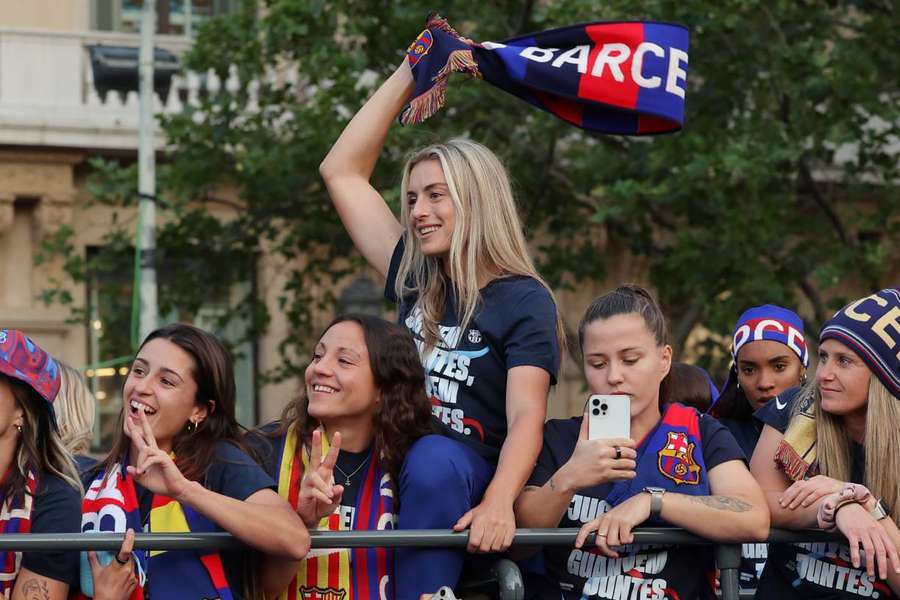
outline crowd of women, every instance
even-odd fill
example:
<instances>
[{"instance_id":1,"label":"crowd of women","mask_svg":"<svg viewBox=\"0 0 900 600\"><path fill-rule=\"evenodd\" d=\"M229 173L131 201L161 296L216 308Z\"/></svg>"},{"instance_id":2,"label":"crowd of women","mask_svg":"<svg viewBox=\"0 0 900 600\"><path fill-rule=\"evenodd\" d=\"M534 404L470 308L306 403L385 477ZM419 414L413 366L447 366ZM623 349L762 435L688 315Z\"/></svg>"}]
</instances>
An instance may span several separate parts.
<instances>
[{"instance_id":1,"label":"crowd of women","mask_svg":"<svg viewBox=\"0 0 900 600\"><path fill-rule=\"evenodd\" d=\"M713 541L745 541L742 585L762 598L894 598L900 591L900 447L893 438L900 421L900 289L882 289L839 310L821 329L814 374L801 318L789 309L765 304L741 314L733 334L731 373L721 393L701 375L697 394L715 401L708 413L674 400L684 398L688 375L675 376L664 313L647 290L626 284L592 301L578 325L578 349L590 393L629 396L630 438L590 439L584 415L545 422L548 393L555 384L566 339L554 296L529 257L507 174L494 154L474 141L455 139L416 151L403 169L399 220L369 181L392 122L412 92L412 79L405 61L352 119L319 168L335 207L360 253L386 280L385 295L398 305L399 324L364 315L340 315L316 340L300 395L286 405L280 419L247 433L235 421L235 381L230 354L214 336L188 325L170 325L152 332L138 349L124 385L120 424L110 453L100 461L88 461L74 431L71 392L60 393L62 367L20 331L0 329L0 532L117 532L124 536L119 552L15 551L0 553L0 591L11 598L157 598L416 599L457 583L465 569L478 569L511 546L516 527L580 527L575 545L518 550L531 598L714 598L716 575L711 549L633 543L638 525L674 525ZM309 531L397 529L468 529L468 551L443 548L310 549ZM134 532L228 531L247 546L243 551L145 551L134 548ZM809 544L765 544L770 527L838 529L847 541Z\"/></svg>"}]
</instances>

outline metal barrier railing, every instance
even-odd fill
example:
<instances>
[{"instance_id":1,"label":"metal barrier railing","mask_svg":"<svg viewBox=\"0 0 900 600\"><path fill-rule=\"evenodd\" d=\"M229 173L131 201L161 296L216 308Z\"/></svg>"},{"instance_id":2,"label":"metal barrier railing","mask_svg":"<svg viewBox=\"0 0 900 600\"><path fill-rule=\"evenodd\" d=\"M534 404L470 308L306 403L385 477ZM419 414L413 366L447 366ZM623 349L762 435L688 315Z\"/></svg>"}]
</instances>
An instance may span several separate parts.
<instances>
[{"instance_id":1,"label":"metal barrier railing","mask_svg":"<svg viewBox=\"0 0 900 600\"><path fill-rule=\"evenodd\" d=\"M456 532L440 530L383 530L379 531L310 531L313 548L382 547L464 547L468 541L468 532ZM640 528L633 531L635 544L715 545L716 565L720 572L720 587L722 600L739 600L739 572L741 557L741 543L716 543L678 528ZM122 542L123 534L0 534L0 551L117 550ZM135 547L140 549L179 550L208 548L225 549L238 549L245 545L228 533L184 533L180 534L142 533L135 536ZM579 530L575 528L559 529L517 529L513 544L522 546L572 545ZM814 529L795 531L772 529L766 542L780 543L844 541L842 534ZM595 542L595 534L591 534L585 543L592 546Z\"/></svg>"}]
</instances>

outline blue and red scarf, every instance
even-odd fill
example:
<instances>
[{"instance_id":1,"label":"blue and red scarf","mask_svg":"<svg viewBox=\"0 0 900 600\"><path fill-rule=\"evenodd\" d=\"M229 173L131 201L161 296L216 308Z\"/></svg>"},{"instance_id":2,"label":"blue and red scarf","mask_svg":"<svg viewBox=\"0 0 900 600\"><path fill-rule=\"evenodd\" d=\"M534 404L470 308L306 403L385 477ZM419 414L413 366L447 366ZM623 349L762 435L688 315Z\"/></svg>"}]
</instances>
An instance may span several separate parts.
<instances>
[{"instance_id":1,"label":"blue and red scarf","mask_svg":"<svg viewBox=\"0 0 900 600\"><path fill-rule=\"evenodd\" d=\"M689 40L688 30L681 25L653 22L595 22L550 30L503 41L478 43L466 41L440 16L433 14L428 18L425 29L409 47L407 56L415 81L415 89L409 106L400 117L404 124L423 122L443 106L447 80L452 72L461 72L489 82L531 104L583 129L601 133L632 135L656 134L677 131L683 127Z\"/></svg>"},{"instance_id":2,"label":"blue and red scarf","mask_svg":"<svg viewBox=\"0 0 900 600\"><path fill-rule=\"evenodd\" d=\"M393 550L384 548L354 548L348 549L312 551L301 563L297 574L279 600L323 600L342 598L349 600L392 600L395 596L393 576ZM351 530L378 530L393 529L393 485L390 478L382 469L379 461L372 457L357 496ZM278 493L296 509L299 501L299 487L304 471L309 468L309 454L307 448L300 443L295 426L291 425L282 440L278 456ZM321 519L319 529L334 531L341 530L341 517L336 513ZM322 456L326 455L328 450L327 436L322 432Z\"/></svg>"},{"instance_id":3,"label":"blue and red scarf","mask_svg":"<svg viewBox=\"0 0 900 600\"><path fill-rule=\"evenodd\" d=\"M702 443L699 427L699 413L693 408L676 403L668 405L659 423L648 435L637 449L636 477L630 480L616 482L605 499L611 506L615 506L636 495L648 486L659 487L682 494L701 496L709 495L710 491L702 450ZM653 524L663 523L658 521Z\"/></svg>"},{"instance_id":4,"label":"blue and red scarf","mask_svg":"<svg viewBox=\"0 0 900 600\"><path fill-rule=\"evenodd\" d=\"M146 551L135 549L133 553L139 583L129 600L144 600L144 589L148 584L152 597L172 599L218 598L222 600L234 600L218 552L200 551ZM125 470L126 461L115 466L108 474L101 472L93 481L86 492L82 506L82 532L112 532L123 533L130 528L137 532L143 531L140 508L133 476ZM151 532L164 533L210 532L219 530L211 521L193 509L165 496L154 494L149 520ZM155 572L158 576L149 577Z\"/></svg>"},{"instance_id":5,"label":"blue and red scarf","mask_svg":"<svg viewBox=\"0 0 900 600\"><path fill-rule=\"evenodd\" d=\"M0 535L18 533L29 533L31 528L31 519L37 487L37 480L33 473L29 472L26 485L26 493L19 497L10 497L4 498L0 510ZM0 594L5 600L11 597L16 578L21 566L22 552L10 551L0 552ZM7 481L11 472L11 468L3 477L0 485Z\"/></svg>"}]
</instances>

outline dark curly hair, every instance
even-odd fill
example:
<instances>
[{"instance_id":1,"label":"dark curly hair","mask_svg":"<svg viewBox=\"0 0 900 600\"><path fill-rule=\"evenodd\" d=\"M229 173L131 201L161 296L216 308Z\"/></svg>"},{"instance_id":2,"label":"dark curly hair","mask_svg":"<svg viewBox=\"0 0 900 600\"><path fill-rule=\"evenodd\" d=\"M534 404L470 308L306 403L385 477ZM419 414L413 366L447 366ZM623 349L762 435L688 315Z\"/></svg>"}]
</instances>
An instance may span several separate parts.
<instances>
[{"instance_id":1,"label":"dark curly hair","mask_svg":"<svg viewBox=\"0 0 900 600\"><path fill-rule=\"evenodd\" d=\"M344 322L355 322L361 326L369 356L369 363L375 385L382 396L374 414L374 455L381 458L382 467L397 485L400 470L406 453L416 440L434 431L431 416L431 406L425 392L425 373L414 341L408 329L375 316L359 314L347 314L336 317L324 330L319 339L334 325ZM308 398L305 390L285 408L280 419L281 425L271 436L283 436L290 425L295 424L304 445L310 445L312 432L321 424L308 414Z\"/></svg>"}]
</instances>

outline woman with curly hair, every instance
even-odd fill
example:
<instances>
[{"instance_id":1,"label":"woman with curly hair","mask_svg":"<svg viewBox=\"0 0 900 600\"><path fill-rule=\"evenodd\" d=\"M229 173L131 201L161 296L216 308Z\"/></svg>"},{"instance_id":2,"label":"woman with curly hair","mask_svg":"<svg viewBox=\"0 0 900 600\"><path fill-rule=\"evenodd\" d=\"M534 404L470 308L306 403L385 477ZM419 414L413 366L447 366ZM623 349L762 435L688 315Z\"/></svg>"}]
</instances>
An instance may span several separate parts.
<instances>
[{"instance_id":1,"label":"woman with curly hair","mask_svg":"<svg viewBox=\"0 0 900 600\"><path fill-rule=\"evenodd\" d=\"M278 492L292 504L308 527L332 530L392 529L398 502L416 502L396 493L407 451L419 440L431 432L430 405L425 394L424 373L411 335L405 328L376 317L364 315L338 316L326 329L315 346L305 374L305 391L285 408L280 420L265 426L247 439L256 449L265 470L278 482ZM288 577L293 578L283 598L304 598L315 592L322 597L366 598L394 598L393 550L380 547L313 551L297 568L263 570L264 588L279 589Z\"/></svg>"}]
</instances>

